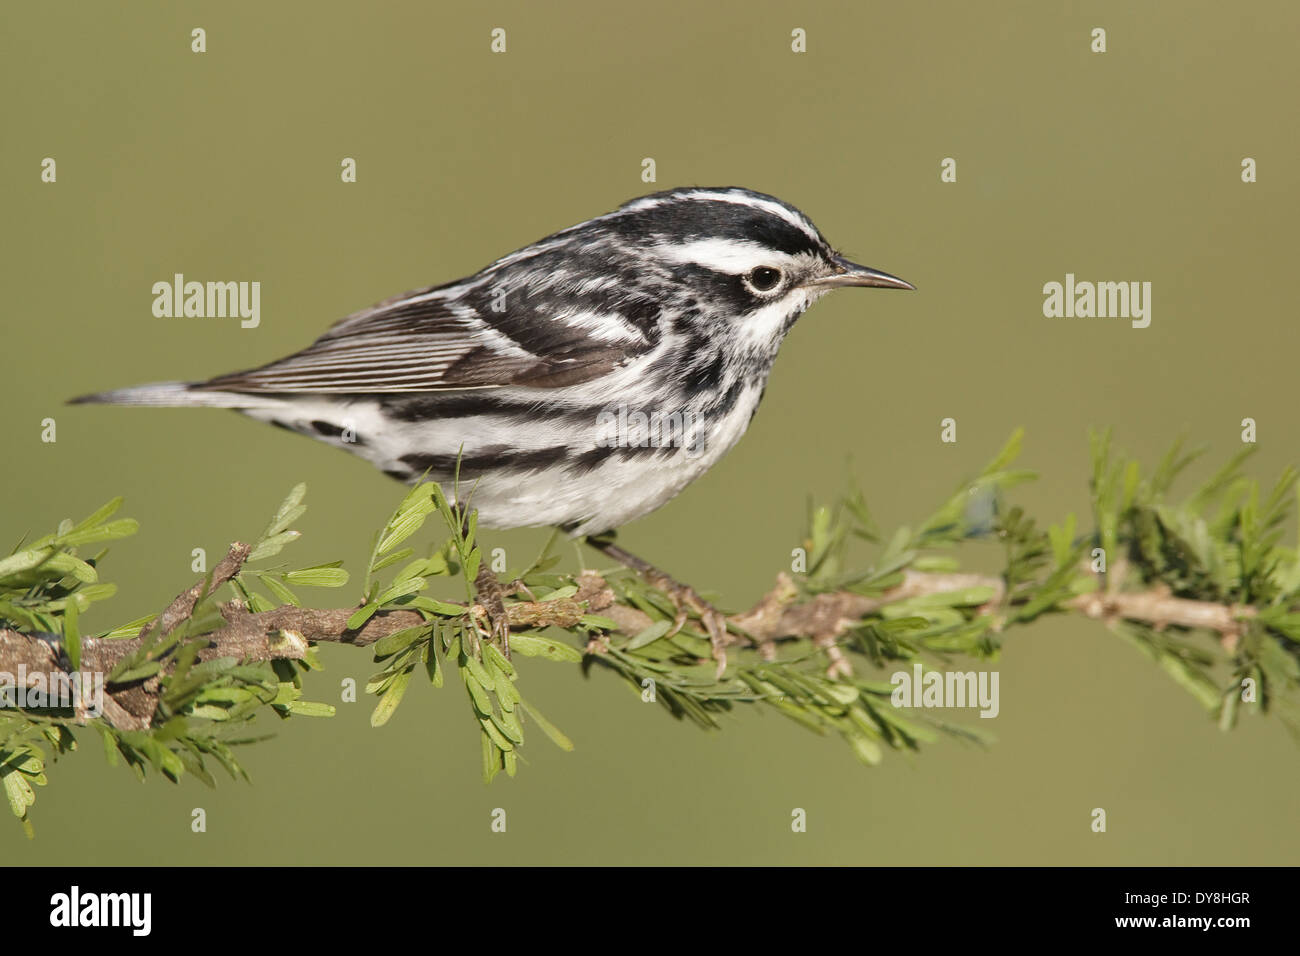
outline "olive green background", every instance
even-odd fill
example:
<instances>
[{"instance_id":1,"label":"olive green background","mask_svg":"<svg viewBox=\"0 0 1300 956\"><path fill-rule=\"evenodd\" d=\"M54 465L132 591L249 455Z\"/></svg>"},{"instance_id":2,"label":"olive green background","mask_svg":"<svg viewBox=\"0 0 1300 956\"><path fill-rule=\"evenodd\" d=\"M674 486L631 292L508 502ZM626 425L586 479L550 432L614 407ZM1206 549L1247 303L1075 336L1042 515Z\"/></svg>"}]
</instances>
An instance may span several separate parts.
<instances>
[{"instance_id":1,"label":"olive green background","mask_svg":"<svg viewBox=\"0 0 1300 956\"><path fill-rule=\"evenodd\" d=\"M103 571L121 592L82 621L94 630L158 609L193 580L189 552L252 536L294 482L310 483L303 538L285 557L299 565L343 557L355 570L402 489L359 459L222 411L64 407L71 394L154 380L199 378L264 362L303 346L338 317L400 291L468 274L500 255L644 192L683 184L746 185L800 206L849 257L910 279L919 292L839 291L804 316L787 341L750 434L729 456L670 505L624 530L625 544L738 609L762 594L799 540L807 498L830 499L853 469L886 529L924 516L1020 424L1028 428L1024 462L1043 476L1017 498L1047 521L1086 508L1087 426L1113 424L1118 442L1152 460L1182 431L1220 460L1239 447L1241 418L1258 420L1261 451L1250 468L1267 481L1300 456L1295 395L1295 217L1300 197L1295 4L1121 3L712 3L420 5L136 2L121 5L7 4L0 46L3 89L4 486L0 541L13 542L124 493L141 534L115 545ZM1054 619L1006 635L1000 709L991 750L949 741L863 769L836 738L818 738L772 713L737 712L709 735L644 704L608 674L526 659L523 692L577 742L563 754L534 731L519 778L481 784L477 735L460 688L414 685L391 725L372 731L366 697L327 720L258 721L278 738L243 752L254 783L172 784L106 767L96 737L55 767L33 810L37 840L0 820L0 857L7 863L713 863L1283 864L1297 861L1300 751L1277 721L1250 718L1226 736L1161 671L1095 623ZM152 317L150 285L178 271L193 279L262 281L262 324ZM1153 324L1143 331L1115 319L1044 319L1042 285L1069 272L1081 279L1152 281ZM328 647L307 696L337 702L340 680L372 672L367 653ZM542 546L545 530L492 534L517 567ZM940 444L939 420L957 418L959 442ZM358 159L359 183L340 183L342 157ZM507 29L508 53L489 53L489 30ZM1109 53L1090 53L1092 27L1107 28ZM1259 183L1240 182L1243 156L1259 161ZM43 157L57 158L58 184L39 182ZM1091 808L1108 810L1108 833L1090 832ZM208 810L207 834L189 832L193 807ZM791 808L808 810L808 833L791 833ZM958 182L940 183L939 162L956 157ZM207 29L207 53L190 53L192 27ZM508 833L489 832L494 807L508 811ZM44 417L57 418L57 444L40 443ZM658 184L640 181L642 158L657 160ZM808 53L790 52L792 28L807 30ZM312 590L320 605L356 597Z\"/></svg>"}]
</instances>

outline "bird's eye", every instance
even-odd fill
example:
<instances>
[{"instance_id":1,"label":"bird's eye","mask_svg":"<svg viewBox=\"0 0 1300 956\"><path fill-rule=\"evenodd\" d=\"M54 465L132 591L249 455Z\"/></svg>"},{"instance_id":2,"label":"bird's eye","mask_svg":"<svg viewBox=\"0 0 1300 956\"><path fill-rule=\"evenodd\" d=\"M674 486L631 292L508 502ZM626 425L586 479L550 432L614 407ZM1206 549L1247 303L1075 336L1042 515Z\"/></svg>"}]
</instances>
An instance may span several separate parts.
<instances>
[{"instance_id":1,"label":"bird's eye","mask_svg":"<svg viewBox=\"0 0 1300 956\"><path fill-rule=\"evenodd\" d=\"M746 276L747 284L754 290L758 292L770 292L778 286L782 279L782 272L779 268L759 266L753 269Z\"/></svg>"}]
</instances>

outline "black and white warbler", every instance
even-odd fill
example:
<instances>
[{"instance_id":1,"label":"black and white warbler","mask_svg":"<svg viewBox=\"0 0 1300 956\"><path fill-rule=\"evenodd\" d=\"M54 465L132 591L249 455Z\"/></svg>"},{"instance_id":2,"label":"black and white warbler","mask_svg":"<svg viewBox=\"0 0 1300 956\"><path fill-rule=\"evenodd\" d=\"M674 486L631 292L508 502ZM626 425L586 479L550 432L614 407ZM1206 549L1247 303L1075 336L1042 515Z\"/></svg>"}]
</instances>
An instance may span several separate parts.
<instances>
[{"instance_id":1,"label":"black and white warbler","mask_svg":"<svg viewBox=\"0 0 1300 956\"><path fill-rule=\"evenodd\" d=\"M734 188L680 188L632 200L616 210L566 229L503 257L470 277L397 296L341 320L305 350L266 365L196 383L166 382L87 395L74 402L230 408L347 449L405 482L427 475L449 487L459 459L460 485L486 527L558 526L649 575L655 569L597 536L652 511L706 471L739 440L755 413L780 345L798 316L828 290L849 286L911 289L907 282L841 258L806 216L773 196ZM720 648L719 614L661 573L657 578L697 610Z\"/></svg>"}]
</instances>

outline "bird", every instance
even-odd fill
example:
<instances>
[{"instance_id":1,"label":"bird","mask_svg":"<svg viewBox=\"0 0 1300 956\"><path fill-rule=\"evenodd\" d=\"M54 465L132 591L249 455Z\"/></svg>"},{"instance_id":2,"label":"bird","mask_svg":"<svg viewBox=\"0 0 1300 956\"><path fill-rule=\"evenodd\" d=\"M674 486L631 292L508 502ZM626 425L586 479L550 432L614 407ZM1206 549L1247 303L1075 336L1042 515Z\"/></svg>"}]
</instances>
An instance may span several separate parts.
<instances>
[{"instance_id":1,"label":"bird","mask_svg":"<svg viewBox=\"0 0 1300 956\"><path fill-rule=\"evenodd\" d=\"M782 342L801 314L831 290L853 287L912 290L910 282L842 257L807 216L779 198L745 188L691 186L644 195L512 252L465 278L408 292L346 316L301 351L258 367L192 382L159 382L79 396L72 404L221 407L315 438L359 455L401 482L439 481L457 507L473 505L481 528L555 526L632 568L668 594L677 610L674 631L695 611L709 636L720 675L725 666L726 618L694 590L614 543L615 530L663 505L707 471L740 440L755 415ZM476 581L497 635L508 643L502 588L483 566Z\"/></svg>"}]
</instances>

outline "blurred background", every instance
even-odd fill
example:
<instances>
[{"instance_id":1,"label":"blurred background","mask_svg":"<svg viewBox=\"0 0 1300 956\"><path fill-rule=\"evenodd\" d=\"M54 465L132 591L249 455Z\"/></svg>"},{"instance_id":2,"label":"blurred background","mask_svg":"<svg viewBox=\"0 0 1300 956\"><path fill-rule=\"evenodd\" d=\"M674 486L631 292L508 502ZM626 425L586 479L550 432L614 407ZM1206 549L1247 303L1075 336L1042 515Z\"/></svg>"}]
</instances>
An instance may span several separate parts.
<instances>
[{"instance_id":1,"label":"blurred background","mask_svg":"<svg viewBox=\"0 0 1300 956\"><path fill-rule=\"evenodd\" d=\"M121 493L141 533L114 546L103 572L121 591L82 620L90 632L157 610L193 581L190 552L254 536L292 484L309 483L303 538L285 556L298 566L341 558L356 570L402 489L358 458L224 411L65 407L70 395L162 379L201 379L300 349L337 318L403 290L457 278L518 247L643 193L679 185L746 185L796 204L850 257L913 281L918 293L844 292L820 302L788 337L760 412L740 446L670 505L622 531L624 545L740 609L764 593L801 538L807 499L829 501L854 473L885 531L925 516L1021 424L1028 430L1022 463L1042 475L1016 499L1045 521L1087 509L1088 426L1113 425L1117 443L1154 461L1180 432L1211 446L1200 475L1239 448L1241 419L1256 418L1261 449L1249 469L1267 482L1300 457L1294 376L1294 269L1300 135L1293 120L1300 8L1288 3L888 3L416 4L141 2L124 5L10 5L0 43L5 108L0 177L5 243L3 542L43 533ZM1297 860L1300 751L1278 721L1249 718L1226 736L1159 669L1095 623L1054 618L1006 635L1000 709L990 750L949 740L866 770L838 739L816 737L772 713L736 712L716 734L678 723L599 670L524 660L523 693L577 743L564 754L533 732L518 779L481 783L477 733L460 688L414 684L391 724L370 729L371 699L339 704L340 680L373 672L368 652L326 646L306 696L339 705L332 720L258 721L277 738L242 751L253 783L173 784L106 766L93 733L38 794L33 843L13 820L0 824L0 854L11 863L1282 864ZM151 285L180 271L186 278L261 281L261 327L243 330L236 319L155 319ZM1042 286L1070 272L1080 279L1152 282L1152 322L1044 318ZM518 567L544 544L545 530L491 534ZM322 606L354 600L353 589L306 592ZM939 442L940 419L958 420L957 444ZM208 833L190 833L191 808L207 809ZM1091 808L1107 809L1108 833L1089 831ZM791 808L808 810L808 833L791 833ZM494 807L507 809L508 833L489 832ZM42 158L57 159L57 184L40 182ZM340 182L342 158L357 159L357 183ZM1242 158L1258 161L1258 183L1241 182ZM40 443L43 418L57 419L57 443ZM492 28L506 29L507 52L489 52ZM957 182L939 181L943 158L957 159ZM1091 53L1093 27L1107 30L1107 53ZM193 28L206 30L207 53L190 52ZM792 29L806 30L807 53L791 52ZM657 183L641 182L643 158L656 160Z\"/></svg>"}]
</instances>

